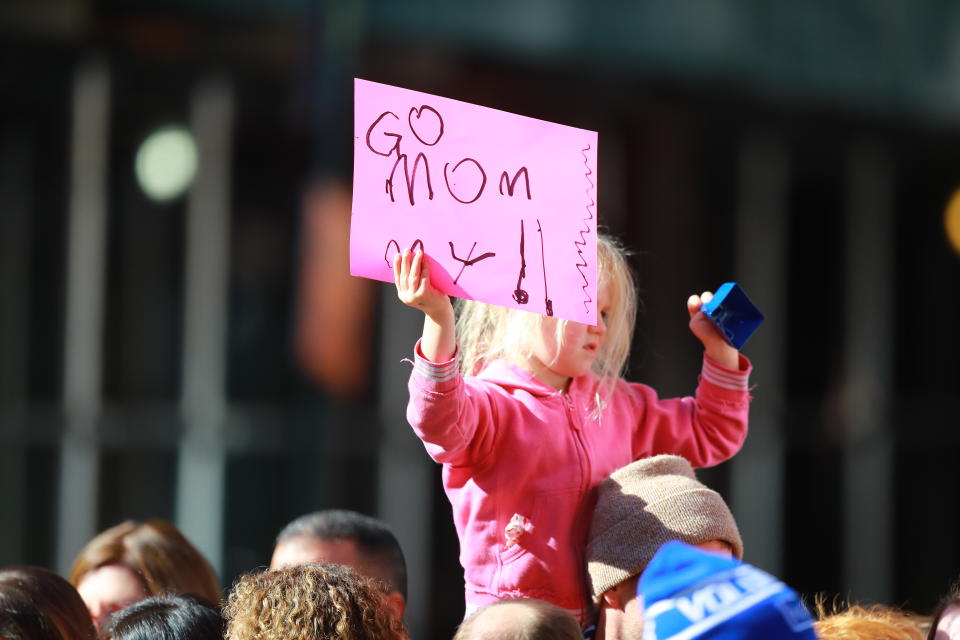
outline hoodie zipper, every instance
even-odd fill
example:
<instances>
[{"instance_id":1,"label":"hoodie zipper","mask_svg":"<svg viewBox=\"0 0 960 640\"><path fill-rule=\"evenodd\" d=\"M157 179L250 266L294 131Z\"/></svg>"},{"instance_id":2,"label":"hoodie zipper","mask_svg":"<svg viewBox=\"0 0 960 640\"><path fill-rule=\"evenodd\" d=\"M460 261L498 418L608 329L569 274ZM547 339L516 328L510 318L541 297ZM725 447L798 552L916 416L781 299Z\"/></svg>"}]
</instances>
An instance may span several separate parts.
<instances>
[{"instance_id":1,"label":"hoodie zipper","mask_svg":"<svg viewBox=\"0 0 960 640\"><path fill-rule=\"evenodd\" d=\"M583 424L582 417L576 410L576 406L569 394L564 394L565 407L575 440L580 451L581 485L581 492L584 500L588 499L592 472L591 462L582 429ZM574 521L571 525L570 540L585 542L586 538L586 523ZM585 548L579 544L579 550L575 551L578 566L585 566ZM581 606L586 606L590 599L584 583L581 587ZM578 511L582 510L582 504Z\"/></svg>"},{"instance_id":2,"label":"hoodie zipper","mask_svg":"<svg viewBox=\"0 0 960 640\"><path fill-rule=\"evenodd\" d=\"M581 468L583 472L581 480L581 489L585 492L589 489L590 479L592 471L588 451L582 430L582 417L577 411L573 400L569 394L563 394L564 401L568 419L570 425L580 452Z\"/></svg>"}]
</instances>

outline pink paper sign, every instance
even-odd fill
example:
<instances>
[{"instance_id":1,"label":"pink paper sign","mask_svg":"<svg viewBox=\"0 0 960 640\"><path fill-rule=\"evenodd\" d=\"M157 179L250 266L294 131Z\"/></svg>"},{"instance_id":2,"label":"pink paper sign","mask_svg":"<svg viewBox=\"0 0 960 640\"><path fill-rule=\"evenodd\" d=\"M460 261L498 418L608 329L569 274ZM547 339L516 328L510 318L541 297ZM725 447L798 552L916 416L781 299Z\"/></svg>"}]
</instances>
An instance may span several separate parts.
<instances>
[{"instance_id":1,"label":"pink paper sign","mask_svg":"<svg viewBox=\"0 0 960 640\"><path fill-rule=\"evenodd\" d=\"M422 248L429 257L434 286L448 294L596 325L596 201L597 133L409 90L357 79L355 83L355 151L350 258L352 275L393 282L393 256L405 247Z\"/></svg>"}]
</instances>

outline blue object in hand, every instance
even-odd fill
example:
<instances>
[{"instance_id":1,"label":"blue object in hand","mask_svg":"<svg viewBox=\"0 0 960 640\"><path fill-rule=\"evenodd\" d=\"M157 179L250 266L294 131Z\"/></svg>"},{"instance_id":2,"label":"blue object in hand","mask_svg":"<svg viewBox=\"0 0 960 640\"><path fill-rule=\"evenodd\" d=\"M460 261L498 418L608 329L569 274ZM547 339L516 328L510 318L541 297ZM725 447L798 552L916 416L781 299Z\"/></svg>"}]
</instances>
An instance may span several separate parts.
<instances>
[{"instance_id":1,"label":"blue object in hand","mask_svg":"<svg viewBox=\"0 0 960 640\"><path fill-rule=\"evenodd\" d=\"M728 282L721 285L709 302L703 304L701 310L718 327L728 343L739 351L755 330L762 323L764 318L762 314L753 304L737 283Z\"/></svg>"}]
</instances>

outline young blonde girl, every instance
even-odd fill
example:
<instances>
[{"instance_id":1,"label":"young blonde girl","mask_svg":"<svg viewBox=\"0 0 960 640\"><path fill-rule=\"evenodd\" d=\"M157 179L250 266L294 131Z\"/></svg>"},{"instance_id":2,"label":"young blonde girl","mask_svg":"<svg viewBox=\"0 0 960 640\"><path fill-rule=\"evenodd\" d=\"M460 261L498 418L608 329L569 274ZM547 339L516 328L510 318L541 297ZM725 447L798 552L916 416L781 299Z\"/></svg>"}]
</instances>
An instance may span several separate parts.
<instances>
[{"instance_id":1,"label":"young blonde girl","mask_svg":"<svg viewBox=\"0 0 960 640\"><path fill-rule=\"evenodd\" d=\"M621 376L629 354L636 309L635 287L621 246L608 237L598 237L598 325L592 326L476 302L463 303L457 321L450 298L431 285L428 262L424 253L406 250L393 261L398 298L425 313L423 335L416 345L407 417L431 457L442 465L444 487L452 506L464 570L467 612L502 598L531 597L554 603L583 620L590 603L584 579L583 549L592 507L587 495L606 475L640 458L665 453L684 456L696 467L715 465L738 452L747 432L749 362L732 348L699 309L711 294L689 297L690 328L706 350L696 397L660 399L651 387L624 381Z\"/></svg>"}]
</instances>

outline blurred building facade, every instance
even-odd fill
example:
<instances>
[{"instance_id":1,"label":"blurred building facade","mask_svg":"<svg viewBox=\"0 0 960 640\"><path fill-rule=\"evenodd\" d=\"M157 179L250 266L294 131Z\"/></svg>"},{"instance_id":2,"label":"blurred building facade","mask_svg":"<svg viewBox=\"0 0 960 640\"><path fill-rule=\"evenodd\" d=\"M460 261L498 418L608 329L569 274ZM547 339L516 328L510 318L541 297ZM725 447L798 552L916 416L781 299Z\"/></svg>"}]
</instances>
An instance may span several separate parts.
<instances>
[{"instance_id":1,"label":"blurred building facade","mask_svg":"<svg viewBox=\"0 0 960 640\"><path fill-rule=\"evenodd\" d=\"M945 1L908 4L818 1L789 6L747 0L707 3L531 1L477 5L416 1L16 0L0 6L0 512L0 564L29 563L64 569L92 534L125 518L162 517L176 522L212 560L227 586L239 573L267 563L274 534L292 517L317 508L345 507L380 515L395 527L411 564L410 623L416 637L449 637L462 612L456 540L436 469L404 423L406 366L420 322L385 286L350 282L332 261L308 270L318 240L344 243L344 199L310 195L350 190L352 77L362 77L600 131L600 220L633 247L643 303L630 373L669 396L690 393L699 368L697 344L687 333L683 301L689 293L739 280L768 318L746 349L756 365L751 434L741 455L702 476L727 496L743 529L747 558L809 595L818 591L927 609L960 571L960 554L952 544L960 527L949 496L960 486L957 428L960 255L944 236L943 211L960 181L960 9ZM149 133L174 124L192 131L200 162L189 191L166 202L151 200L137 182L136 154ZM310 327L346 327L364 317L363 331L335 352L340 332L305 355ZM310 313L303 292L330 270L336 283ZM339 377L324 354L354 353L358 368Z\"/></svg>"}]
</instances>

